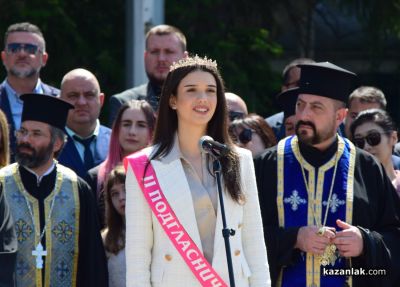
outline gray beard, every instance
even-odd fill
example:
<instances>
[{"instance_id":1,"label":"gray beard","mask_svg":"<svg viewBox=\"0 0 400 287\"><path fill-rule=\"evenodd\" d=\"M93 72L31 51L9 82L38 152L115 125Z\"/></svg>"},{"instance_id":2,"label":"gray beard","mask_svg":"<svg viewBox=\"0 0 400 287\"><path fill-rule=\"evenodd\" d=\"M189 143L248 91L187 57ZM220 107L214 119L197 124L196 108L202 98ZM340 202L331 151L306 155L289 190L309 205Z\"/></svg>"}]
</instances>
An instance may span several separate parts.
<instances>
[{"instance_id":1,"label":"gray beard","mask_svg":"<svg viewBox=\"0 0 400 287\"><path fill-rule=\"evenodd\" d=\"M12 68L8 69L7 68L8 73L16 77L23 79L32 77L39 74L40 70L40 68L36 69L32 68L28 70L24 71L20 71L16 69Z\"/></svg>"}]
</instances>

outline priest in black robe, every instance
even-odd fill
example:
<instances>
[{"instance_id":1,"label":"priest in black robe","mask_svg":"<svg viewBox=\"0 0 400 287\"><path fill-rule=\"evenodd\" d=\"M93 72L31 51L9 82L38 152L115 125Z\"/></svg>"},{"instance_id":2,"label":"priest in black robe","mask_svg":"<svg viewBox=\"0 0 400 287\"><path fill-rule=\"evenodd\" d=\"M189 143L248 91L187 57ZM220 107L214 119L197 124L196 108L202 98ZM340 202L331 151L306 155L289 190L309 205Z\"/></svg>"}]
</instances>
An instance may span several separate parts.
<instances>
[{"instance_id":1,"label":"priest in black robe","mask_svg":"<svg viewBox=\"0 0 400 287\"><path fill-rule=\"evenodd\" d=\"M398 279L400 268L400 226L399 217L400 205L394 189L383 168L373 156L355 147L352 143L336 134L336 130L344 118L346 112L344 104L351 91L355 74L329 63L318 63L307 65L300 65L301 71L300 85L296 89L298 97L296 104L296 135L282 140L274 147L267 150L255 160L256 175L272 282L275 286L400 286ZM363 270L367 272L372 269L381 270L379 276L356 275Z\"/></svg>"},{"instance_id":2,"label":"priest in black robe","mask_svg":"<svg viewBox=\"0 0 400 287\"><path fill-rule=\"evenodd\" d=\"M6 167L0 171L0 179L4 187L4 192L9 203L11 212L15 222L15 227L18 240L18 246L16 270L16 281L18 286L108 286L108 274L105 253L101 238L95 200L88 184L80 178L71 170L57 163L55 157L63 147L65 140L64 128L68 112L73 106L60 99L39 94L26 94L21 96L24 101L21 127L16 134L17 142L16 163Z\"/></svg>"},{"instance_id":3,"label":"priest in black robe","mask_svg":"<svg viewBox=\"0 0 400 287\"><path fill-rule=\"evenodd\" d=\"M17 240L15 232L12 218L9 207L3 192L3 188L0 184L0 267L0 287L10 287L14 286L15 282L14 278L15 274L15 267L17 247Z\"/></svg>"}]
</instances>

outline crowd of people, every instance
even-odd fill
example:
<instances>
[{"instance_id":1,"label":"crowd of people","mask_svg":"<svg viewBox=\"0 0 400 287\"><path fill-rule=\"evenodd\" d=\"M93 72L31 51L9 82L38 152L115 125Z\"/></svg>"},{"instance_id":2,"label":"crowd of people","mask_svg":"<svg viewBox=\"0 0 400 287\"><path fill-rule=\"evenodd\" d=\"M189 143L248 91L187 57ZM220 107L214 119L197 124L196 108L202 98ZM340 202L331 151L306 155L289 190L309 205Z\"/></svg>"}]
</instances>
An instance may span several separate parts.
<instances>
[{"instance_id":1,"label":"crowd of people","mask_svg":"<svg viewBox=\"0 0 400 287\"><path fill-rule=\"evenodd\" d=\"M216 61L208 58L188 55L185 35L178 29L169 25L157 25L146 34L144 61L149 82L106 98L95 75L86 69L77 68L67 72L61 80L59 89L45 84L40 78L40 70L47 64L48 56L44 36L36 25L24 22L11 25L6 32L1 56L7 75L0 88L0 286L234 286L368 286L400 286L400 156L396 124L385 109L387 104L383 91L373 86L354 87L356 74L331 63L302 58L293 60L283 70L281 91L276 97L282 111L265 119L249 110L243 98L226 90ZM108 123L103 125L98 118L105 103L111 112Z\"/></svg>"}]
</instances>

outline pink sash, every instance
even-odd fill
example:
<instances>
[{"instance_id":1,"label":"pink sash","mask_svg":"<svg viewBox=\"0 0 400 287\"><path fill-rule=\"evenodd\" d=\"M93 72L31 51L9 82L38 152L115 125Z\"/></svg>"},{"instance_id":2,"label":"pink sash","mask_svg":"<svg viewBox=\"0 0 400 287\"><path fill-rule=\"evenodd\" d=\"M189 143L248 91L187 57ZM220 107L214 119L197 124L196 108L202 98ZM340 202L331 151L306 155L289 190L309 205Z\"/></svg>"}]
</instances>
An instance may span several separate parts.
<instances>
[{"instance_id":1,"label":"pink sash","mask_svg":"<svg viewBox=\"0 0 400 287\"><path fill-rule=\"evenodd\" d=\"M162 192L155 172L151 164L147 165L146 176L143 178L145 167L148 161L147 155L142 152L139 152L124 159L124 164L126 170L129 161L138 183L141 188L146 199L153 213L176 248L190 269L196 277L202 286L218 286L227 287L227 285L208 262L204 257L202 253L187 233L179 221Z\"/></svg>"}]
</instances>

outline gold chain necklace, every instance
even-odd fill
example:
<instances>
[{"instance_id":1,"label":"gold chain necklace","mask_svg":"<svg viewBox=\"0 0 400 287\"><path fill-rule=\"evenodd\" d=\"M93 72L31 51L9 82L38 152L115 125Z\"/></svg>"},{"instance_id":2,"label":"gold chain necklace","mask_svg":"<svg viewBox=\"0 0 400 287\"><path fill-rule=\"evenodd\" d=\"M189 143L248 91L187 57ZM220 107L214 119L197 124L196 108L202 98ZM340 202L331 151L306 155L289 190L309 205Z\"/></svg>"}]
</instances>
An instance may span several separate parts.
<instances>
[{"instance_id":1,"label":"gold chain necklace","mask_svg":"<svg viewBox=\"0 0 400 287\"><path fill-rule=\"evenodd\" d=\"M330 187L327 204L323 221L322 226L316 226L320 228L317 233L320 237L324 234L326 230L326 224L331 201L336 174L339 158L339 152L340 151L336 150L334 170ZM333 266L337 258L336 251L336 246L333 244L328 244L325 249L324 253L322 255L318 255L318 259L321 265L326 267L329 263ZM303 158L300 153L300 164L303 178L308 196L312 199L313 204L312 208L312 212L315 223L318 224L316 216L315 199L315 192L312 194L308 186L308 182L306 178L304 169L303 164Z\"/></svg>"}]
</instances>

